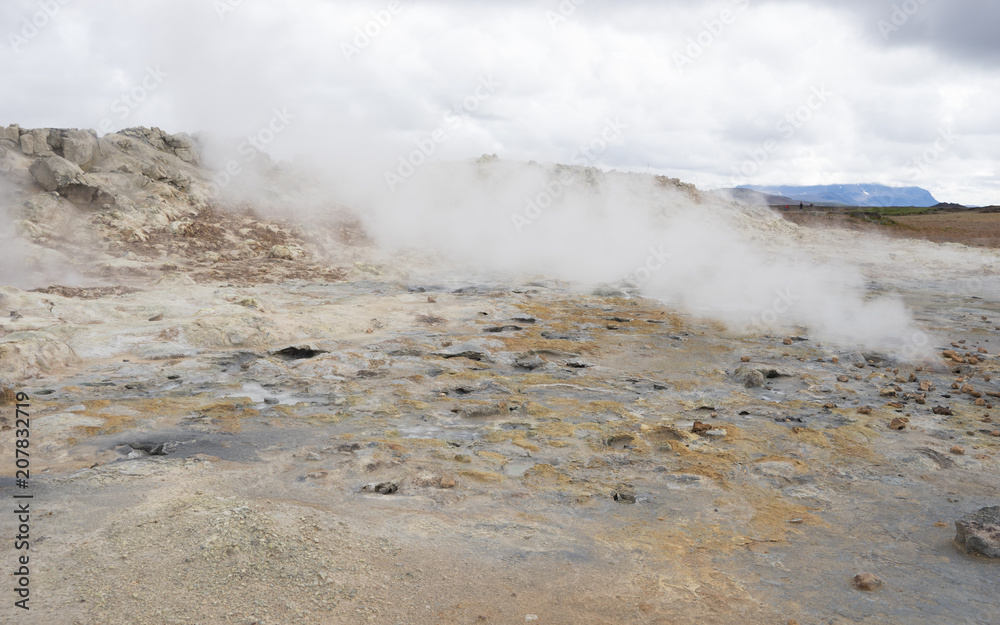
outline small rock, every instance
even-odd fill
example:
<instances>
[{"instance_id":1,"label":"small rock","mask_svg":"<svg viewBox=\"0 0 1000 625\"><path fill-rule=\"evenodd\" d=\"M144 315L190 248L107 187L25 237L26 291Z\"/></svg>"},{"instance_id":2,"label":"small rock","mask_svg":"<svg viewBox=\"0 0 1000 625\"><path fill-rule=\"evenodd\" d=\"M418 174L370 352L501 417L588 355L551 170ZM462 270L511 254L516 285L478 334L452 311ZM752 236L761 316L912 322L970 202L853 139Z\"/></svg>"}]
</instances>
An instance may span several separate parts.
<instances>
[{"instance_id":1,"label":"small rock","mask_svg":"<svg viewBox=\"0 0 1000 625\"><path fill-rule=\"evenodd\" d=\"M956 445L951 448L951 453L957 455L963 455L965 454L965 450L963 447L959 446Z\"/></svg>"},{"instance_id":2,"label":"small rock","mask_svg":"<svg viewBox=\"0 0 1000 625\"><path fill-rule=\"evenodd\" d=\"M857 409L858 414L869 415L872 413L872 408L868 406L862 406Z\"/></svg>"},{"instance_id":3,"label":"small rock","mask_svg":"<svg viewBox=\"0 0 1000 625\"><path fill-rule=\"evenodd\" d=\"M966 520L956 522L956 543L967 552L974 552L992 558L1000 558L1000 505L981 509Z\"/></svg>"},{"instance_id":4,"label":"small rock","mask_svg":"<svg viewBox=\"0 0 1000 625\"><path fill-rule=\"evenodd\" d=\"M309 452L307 455L307 460L314 461L318 461L322 460L322 456L321 456L317 453L313 452Z\"/></svg>"},{"instance_id":5,"label":"small rock","mask_svg":"<svg viewBox=\"0 0 1000 625\"><path fill-rule=\"evenodd\" d=\"M935 406L933 409L933 413L938 415L947 416L954 416L950 408L942 406Z\"/></svg>"},{"instance_id":6,"label":"small rock","mask_svg":"<svg viewBox=\"0 0 1000 625\"><path fill-rule=\"evenodd\" d=\"M383 482L381 483L375 483L366 485L362 489L363 492L372 492L383 495L395 494L399 488L399 484L396 482Z\"/></svg>"},{"instance_id":7,"label":"small rock","mask_svg":"<svg viewBox=\"0 0 1000 625\"><path fill-rule=\"evenodd\" d=\"M699 421L695 421L692 427L692 433L698 434L702 434L712 429L713 427Z\"/></svg>"},{"instance_id":8,"label":"small rock","mask_svg":"<svg viewBox=\"0 0 1000 625\"><path fill-rule=\"evenodd\" d=\"M906 418L897 417L890 422L889 427L894 430L904 430L908 422Z\"/></svg>"},{"instance_id":9,"label":"small rock","mask_svg":"<svg viewBox=\"0 0 1000 625\"><path fill-rule=\"evenodd\" d=\"M844 383L848 382L850 378L848 376L844 375L840 375L839 377L838 375L838 381L842 383Z\"/></svg>"},{"instance_id":10,"label":"small rock","mask_svg":"<svg viewBox=\"0 0 1000 625\"><path fill-rule=\"evenodd\" d=\"M752 359L748 356L742 356L741 358L741 362L745 362L744 363L752 361L750 360Z\"/></svg>"},{"instance_id":11,"label":"small rock","mask_svg":"<svg viewBox=\"0 0 1000 625\"><path fill-rule=\"evenodd\" d=\"M164 319L164 315L162 313L152 317L147 321L152 322L160 321Z\"/></svg>"},{"instance_id":12,"label":"small rock","mask_svg":"<svg viewBox=\"0 0 1000 625\"><path fill-rule=\"evenodd\" d=\"M624 504L636 504L636 496L634 492L627 490L617 490L613 493L612 497L615 501Z\"/></svg>"},{"instance_id":13,"label":"small rock","mask_svg":"<svg viewBox=\"0 0 1000 625\"><path fill-rule=\"evenodd\" d=\"M456 482L454 476L449 473L444 473L441 478L439 487L443 489L450 489L455 488Z\"/></svg>"},{"instance_id":14,"label":"small rock","mask_svg":"<svg viewBox=\"0 0 1000 625\"><path fill-rule=\"evenodd\" d=\"M765 376L761 371L747 367L740 367L733 373L733 377L738 381L742 382L747 388L763 387L765 384Z\"/></svg>"},{"instance_id":15,"label":"small rock","mask_svg":"<svg viewBox=\"0 0 1000 625\"><path fill-rule=\"evenodd\" d=\"M783 340L783 344L786 345L791 345L793 342L791 338L787 338L787 337Z\"/></svg>"},{"instance_id":16,"label":"small rock","mask_svg":"<svg viewBox=\"0 0 1000 625\"><path fill-rule=\"evenodd\" d=\"M862 573L855 576L853 580L853 584L857 589L865 591L875 591L883 586L883 581L872 573Z\"/></svg>"},{"instance_id":17,"label":"small rock","mask_svg":"<svg viewBox=\"0 0 1000 625\"><path fill-rule=\"evenodd\" d=\"M268 256L273 259L282 260L295 260L295 255L291 248L285 245L273 245L269 251Z\"/></svg>"}]
</instances>

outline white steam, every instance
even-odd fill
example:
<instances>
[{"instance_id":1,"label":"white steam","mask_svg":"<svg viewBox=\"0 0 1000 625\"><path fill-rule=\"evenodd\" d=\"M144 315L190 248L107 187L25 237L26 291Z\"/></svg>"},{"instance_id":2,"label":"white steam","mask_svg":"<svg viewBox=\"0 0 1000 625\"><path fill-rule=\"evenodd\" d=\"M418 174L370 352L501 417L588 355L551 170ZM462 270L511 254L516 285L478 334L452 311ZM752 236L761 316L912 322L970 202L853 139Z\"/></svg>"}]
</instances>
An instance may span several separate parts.
<instances>
[{"instance_id":1,"label":"white steam","mask_svg":"<svg viewBox=\"0 0 1000 625\"><path fill-rule=\"evenodd\" d=\"M652 177L588 169L530 165L484 159L474 162L428 165L391 191L384 189L368 200L367 223L377 242L389 249L430 249L445 256L469 272L501 272L552 276L588 285L613 284L723 322L737 330L758 331L804 329L817 339L844 345L916 353L927 341L899 297L871 294L867 284L874 275L892 276L900 263L876 257L886 252L886 240L871 240L869 253L861 253L856 234L842 240L794 226L764 207L737 206L706 198L697 200L673 184L662 184ZM981 272L993 267L989 254L977 260ZM966 265L978 251L957 253ZM869 262L864 274L858 260Z\"/></svg>"}]
</instances>

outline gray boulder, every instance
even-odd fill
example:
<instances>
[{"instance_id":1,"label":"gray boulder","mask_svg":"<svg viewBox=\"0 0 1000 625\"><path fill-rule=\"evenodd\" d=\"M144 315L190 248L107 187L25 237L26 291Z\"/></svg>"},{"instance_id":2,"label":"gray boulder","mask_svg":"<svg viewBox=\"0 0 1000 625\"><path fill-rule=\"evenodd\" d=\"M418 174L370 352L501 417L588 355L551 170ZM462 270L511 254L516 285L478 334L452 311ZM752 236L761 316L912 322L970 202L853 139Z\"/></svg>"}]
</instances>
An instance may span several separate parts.
<instances>
[{"instance_id":1,"label":"gray boulder","mask_svg":"<svg viewBox=\"0 0 1000 625\"><path fill-rule=\"evenodd\" d=\"M16 125L12 125L7 127L0 127L0 139L5 139L13 142L16 144L20 144L20 128Z\"/></svg>"},{"instance_id":2,"label":"gray boulder","mask_svg":"<svg viewBox=\"0 0 1000 625\"><path fill-rule=\"evenodd\" d=\"M956 522L956 543L967 552L974 552L992 558L1000 558L1000 505L981 509L966 520Z\"/></svg>"},{"instance_id":3,"label":"gray boulder","mask_svg":"<svg viewBox=\"0 0 1000 625\"><path fill-rule=\"evenodd\" d=\"M757 369L745 366L737 368L732 375L733 379L738 382L743 384L748 388L763 387L766 383L764 373Z\"/></svg>"},{"instance_id":4,"label":"gray boulder","mask_svg":"<svg viewBox=\"0 0 1000 625\"><path fill-rule=\"evenodd\" d=\"M83 166L91 162L95 156L97 144L96 138L85 131L68 131L62 139L63 155L65 159L78 165Z\"/></svg>"},{"instance_id":5,"label":"gray boulder","mask_svg":"<svg viewBox=\"0 0 1000 625\"><path fill-rule=\"evenodd\" d=\"M77 164L58 156L48 156L37 160L30 166L29 171L36 181L47 191L60 191L77 181L78 177L84 174L82 170Z\"/></svg>"},{"instance_id":6,"label":"gray boulder","mask_svg":"<svg viewBox=\"0 0 1000 625\"><path fill-rule=\"evenodd\" d=\"M54 154L51 149L48 142L49 134L49 128L27 130L19 129L20 135L20 145L22 153L28 156L50 156Z\"/></svg>"}]
</instances>

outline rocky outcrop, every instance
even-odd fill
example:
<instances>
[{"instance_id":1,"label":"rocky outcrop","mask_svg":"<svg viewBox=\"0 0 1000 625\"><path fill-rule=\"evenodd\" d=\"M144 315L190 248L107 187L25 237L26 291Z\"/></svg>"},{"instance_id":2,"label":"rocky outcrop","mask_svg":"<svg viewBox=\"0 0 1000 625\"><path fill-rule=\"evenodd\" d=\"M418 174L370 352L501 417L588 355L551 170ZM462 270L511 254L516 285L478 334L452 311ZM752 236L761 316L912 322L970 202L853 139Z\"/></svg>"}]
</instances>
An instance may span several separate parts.
<instances>
[{"instance_id":1,"label":"rocky outcrop","mask_svg":"<svg viewBox=\"0 0 1000 625\"><path fill-rule=\"evenodd\" d=\"M965 520L956 522L956 543L966 551L976 553L993 558L1000 558L1000 506L983 508Z\"/></svg>"},{"instance_id":2,"label":"rocky outcrop","mask_svg":"<svg viewBox=\"0 0 1000 625\"><path fill-rule=\"evenodd\" d=\"M50 156L37 159L30 167L30 172L38 184L47 191L54 192L61 192L74 183L84 174L83 170L73 162L59 156Z\"/></svg>"}]
</instances>

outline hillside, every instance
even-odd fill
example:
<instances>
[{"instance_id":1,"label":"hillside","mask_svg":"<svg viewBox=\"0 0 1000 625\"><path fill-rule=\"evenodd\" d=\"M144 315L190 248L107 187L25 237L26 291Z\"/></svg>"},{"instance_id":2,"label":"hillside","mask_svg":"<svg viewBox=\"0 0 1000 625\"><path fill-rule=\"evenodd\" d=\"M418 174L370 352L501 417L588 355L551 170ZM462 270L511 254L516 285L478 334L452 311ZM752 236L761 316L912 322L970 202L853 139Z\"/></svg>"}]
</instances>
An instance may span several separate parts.
<instances>
[{"instance_id":1,"label":"hillside","mask_svg":"<svg viewBox=\"0 0 1000 625\"><path fill-rule=\"evenodd\" d=\"M925 207L935 206L939 202L927 191L918 187L892 187L876 184L843 184L839 185L795 186L758 186L750 185L741 187L769 194L789 197L792 203L808 203L866 207L904 206Z\"/></svg>"}]
</instances>

